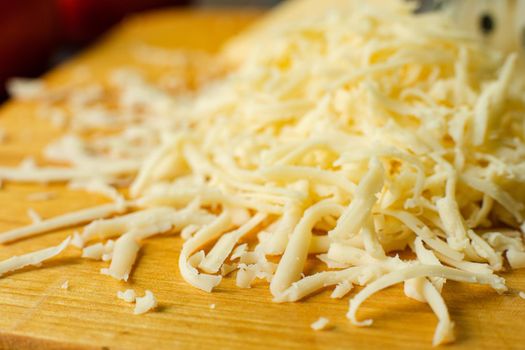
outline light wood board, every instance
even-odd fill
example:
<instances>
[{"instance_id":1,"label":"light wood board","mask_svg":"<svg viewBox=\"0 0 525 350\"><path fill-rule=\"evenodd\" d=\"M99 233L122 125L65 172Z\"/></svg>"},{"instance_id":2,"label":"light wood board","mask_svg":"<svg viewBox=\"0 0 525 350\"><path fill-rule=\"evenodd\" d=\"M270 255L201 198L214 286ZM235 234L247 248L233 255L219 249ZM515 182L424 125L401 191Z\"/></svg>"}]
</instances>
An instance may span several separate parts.
<instances>
[{"instance_id":1,"label":"light wood board","mask_svg":"<svg viewBox=\"0 0 525 350\"><path fill-rule=\"evenodd\" d=\"M380 292L364 304L358 316L376 319L372 327L358 328L351 325L345 317L349 299L333 300L326 291L296 304L273 304L266 284L260 281L251 289L237 289L231 278L227 279L211 295L187 286L178 273L177 260L182 240L175 236L164 236L146 241L129 284L120 283L98 272L106 263L81 260L77 249L70 248L62 255L39 269L29 268L0 278L0 349L192 349L256 349L422 349L430 347L436 320L428 306L406 298L400 285ZM139 42L170 48L185 47L216 50L224 40L257 17L256 13L236 12L209 12L165 11L130 19L101 44L50 74L48 79L58 85L77 67L84 65L101 74L116 66L129 63L130 48ZM517 291L525 289L525 271L517 271L505 275L512 292L501 297L489 288L448 282L443 291L456 327L457 341L447 349L523 349L525 345L525 301L517 296ZM6 183L0 191L0 232L29 223L27 208L33 208L45 218L104 202L104 198L66 189L62 186L23 185ZM8 141L0 146L0 164L15 165L26 156L36 156L49 141L59 135L60 131L35 116L35 107L29 103L8 102L0 110L0 128L8 132ZM134 317L131 305L116 299L116 292L130 286L141 293L146 289L153 290L159 301L158 311ZM74 230L66 230L0 247L0 259L55 244ZM28 193L54 191L59 196L46 202L31 202L27 200ZM334 327L330 330L314 332L309 325L321 316L329 318ZM69 281L69 291L59 288L65 280Z\"/></svg>"}]
</instances>

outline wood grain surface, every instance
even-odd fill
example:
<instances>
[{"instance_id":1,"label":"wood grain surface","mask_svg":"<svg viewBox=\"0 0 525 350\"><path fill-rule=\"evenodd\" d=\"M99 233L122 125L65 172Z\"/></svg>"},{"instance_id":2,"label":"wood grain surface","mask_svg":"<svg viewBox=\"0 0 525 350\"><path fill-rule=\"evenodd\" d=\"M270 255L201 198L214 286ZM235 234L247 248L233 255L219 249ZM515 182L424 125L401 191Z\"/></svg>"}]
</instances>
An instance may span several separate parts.
<instances>
[{"instance_id":1,"label":"wood grain surface","mask_svg":"<svg viewBox=\"0 0 525 350\"><path fill-rule=\"evenodd\" d=\"M333 300L325 291L296 304L273 304L266 283L258 282L252 289L238 289L231 278L226 278L215 292L208 294L188 286L178 274L177 259L182 240L174 235L151 239L144 245L129 284L120 283L98 272L107 263L81 260L77 249L71 248L39 269L29 268L0 278L0 349L284 349L419 349L430 348L436 320L428 306L405 297L400 285L376 294L364 304L358 316L376 319L371 328L356 328L345 317L349 299ZM130 65L129 54L132 46L140 42L168 48L180 47L216 50L224 40L251 22L258 14L243 12L194 12L166 11L141 16L128 20L100 44L50 74L46 79L55 84L61 84L78 67L87 66L100 75L119 65ZM456 325L457 343L446 347L452 349L525 349L525 301L517 296L518 290L525 290L525 271L504 274L512 290L506 295L499 296L489 288L448 282L444 289L444 296ZM104 202L104 198L66 189L62 186L22 185L5 182L0 192L0 232L29 223L27 208L33 208L45 218ZM13 166L26 156L36 156L50 140L60 135L60 131L35 115L35 106L29 103L9 102L0 109L0 128L7 131L8 140L0 146L0 164ZM70 229L51 233L0 247L0 259L56 244L74 230ZM160 304L158 310L141 316L132 315L132 306L116 298L116 292L130 287L141 293L146 289L153 290ZM30 202L27 197L31 192L55 192L57 197L43 202ZM313 331L309 325L321 316L329 318L333 327L324 331ZM69 281L69 291L59 288L65 280Z\"/></svg>"}]
</instances>

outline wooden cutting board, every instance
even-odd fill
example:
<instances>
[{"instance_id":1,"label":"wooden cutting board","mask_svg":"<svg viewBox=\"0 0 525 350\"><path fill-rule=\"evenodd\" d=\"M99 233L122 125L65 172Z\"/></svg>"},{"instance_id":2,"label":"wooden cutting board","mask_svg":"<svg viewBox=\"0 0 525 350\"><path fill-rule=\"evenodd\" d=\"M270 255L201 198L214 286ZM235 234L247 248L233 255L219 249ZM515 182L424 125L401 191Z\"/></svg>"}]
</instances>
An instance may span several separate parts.
<instances>
[{"instance_id":1,"label":"wooden cutting board","mask_svg":"<svg viewBox=\"0 0 525 350\"><path fill-rule=\"evenodd\" d=\"M211 295L187 286L178 273L177 260L182 240L174 235L150 239L143 248L128 286L98 273L105 263L81 260L77 249L70 248L62 255L38 269L30 268L0 278L0 349L7 349L227 349L359 349L417 349L430 348L436 320L428 306L406 298L400 285L380 292L363 305L359 316L376 319L372 327L358 328L351 325L345 317L349 299L335 300L329 298L329 292L320 293L302 302L290 304L273 304L266 283L258 282L252 289L237 289L230 277ZM114 67L130 63L130 51L138 42L168 48L184 47L197 49L216 50L224 41L256 18L257 13L216 11L210 12L166 11L141 16L128 20L100 44L51 73L46 79L58 85L82 66L87 66L99 75ZM447 349L525 349L525 301L516 295L519 290L525 290L525 270L505 274L512 292L501 297L487 287L473 286L447 282L443 293L456 324L457 341ZM31 207L45 218L105 202L104 198L66 189L62 186L22 185L5 182L0 192L0 231L28 224L27 210ZM0 164L15 165L26 156L36 156L49 141L61 132L37 116L32 103L8 102L0 110L0 128L7 131L8 140L0 146ZM116 298L116 292L130 286L141 294L145 289L153 290L160 304L158 310L141 316L132 315L132 306ZM56 244L74 230L66 230L0 247L0 259ZM334 328L324 331L312 331L309 325L321 316L329 318ZM30 193L53 191L57 197L43 202L30 202L27 197ZM69 281L69 291L59 288L65 280Z\"/></svg>"}]
</instances>

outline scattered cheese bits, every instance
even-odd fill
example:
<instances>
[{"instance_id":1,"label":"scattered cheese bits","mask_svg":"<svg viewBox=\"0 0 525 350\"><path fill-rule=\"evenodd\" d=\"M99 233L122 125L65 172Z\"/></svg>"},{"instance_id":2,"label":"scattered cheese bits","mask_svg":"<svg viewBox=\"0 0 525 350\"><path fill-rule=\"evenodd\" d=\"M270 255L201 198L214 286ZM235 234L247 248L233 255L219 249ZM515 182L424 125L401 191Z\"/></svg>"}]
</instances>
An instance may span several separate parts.
<instances>
[{"instance_id":1,"label":"scattered cheese bits","mask_svg":"<svg viewBox=\"0 0 525 350\"><path fill-rule=\"evenodd\" d=\"M38 167L30 158L18 167L0 167L0 179L24 182L61 182L109 197L113 203L60 216L0 234L0 244L30 237L45 232L89 222L80 235L73 235L74 246L85 246L81 256L110 262L102 272L122 281L128 279L143 241L159 234L180 233L184 241L179 260L180 275L191 286L210 293L234 270L237 287L250 288L256 279L268 281L274 302L295 302L328 287L333 289L331 298L343 298L356 286L364 287L351 297L347 317L356 326L370 326L373 320L358 320L357 309L372 295L388 287L403 283L408 297L428 304L437 317L433 345L454 341L454 326L441 293L447 280L488 285L500 294L507 290L504 279L497 275L507 263L513 268L525 268L525 122L525 82L517 56L493 51L461 34L448 16L437 13L414 17L411 5L399 0L364 1L348 0L342 8L273 27L263 37L271 46L254 42L253 49L244 51L246 40L236 40L226 48L223 58L237 51L236 64L227 75L182 96L171 93L169 77L156 84L132 69L112 71L104 83L73 82L60 89L46 88L41 81L12 81L10 88L17 98L41 102L42 113L64 121L65 135L45 149L45 159L71 165ZM48 259L65 248L60 246L0 262L0 274ZM142 47L136 53L151 64L162 64L173 56L186 68L190 61L150 47ZM143 313L156 306L154 295L150 291L136 299L135 314ZM327 270L306 276L312 258ZM324 329L329 321L321 317L311 328ZM129 201L121 195L120 187L130 185ZM115 97L109 105L105 99L106 91ZM172 78L171 87L181 83Z\"/></svg>"},{"instance_id":2,"label":"scattered cheese bits","mask_svg":"<svg viewBox=\"0 0 525 350\"><path fill-rule=\"evenodd\" d=\"M521 292L523 291L519 292L519 297L523 299L525 299L525 292Z\"/></svg>"},{"instance_id":3,"label":"scattered cheese bits","mask_svg":"<svg viewBox=\"0 0 525 350\"><path fill-rule=\"evenodd\" d=\"M153 309L157 306L157 301L155 297L151 291L147 290L146 289L145 294L143 297L137 297L135 300L136 304L134 310L134 314L136 315L143 314Z\"/></svg>"},{"instance_id":4,"label":"scattered cheese bits","mask_svg":"<svg viewBox=\"0 0 525 350\"><path fill-rule=\"evenodd\" d=\"M216 304L211 304L210 303L209 308L213 310L214 309L216 308Z\"/></svg>"},{"instance_id":5,"label":"scattered cheese bits","mask_svg":"<svg viewBox=\"0 0 525 350\"><path fill-rule=\"evenodd\" d=\"M60 288L66 290L70 289L69 288L69 282L67 279L65 282L61 284Z\"/></svg>"},{"instance_id":6,"label":"scattered cheese bits","mask_svg":"<svg viewBox=\"0 0 525 350\"><path fill-rule=\"evenodd\" d=\"M319 319L314 322L310 325L311 328L316 331L323 330L327 329L327 328L329 325L330 320L324 317L320 317Z\"/></svg>"},{"instance_id":7,"label":"scattered cheese bits","mask_svg":"<svg viewBox=\"0 0 525 350\"><path fill-rule=\"evenodd\" d=\"M122 300L129 303L135 302L136 298L136 294L134 290L132 289L128 289L124 291L118 291L117 293L117 297Z\"/></svg>"}]
</instances>

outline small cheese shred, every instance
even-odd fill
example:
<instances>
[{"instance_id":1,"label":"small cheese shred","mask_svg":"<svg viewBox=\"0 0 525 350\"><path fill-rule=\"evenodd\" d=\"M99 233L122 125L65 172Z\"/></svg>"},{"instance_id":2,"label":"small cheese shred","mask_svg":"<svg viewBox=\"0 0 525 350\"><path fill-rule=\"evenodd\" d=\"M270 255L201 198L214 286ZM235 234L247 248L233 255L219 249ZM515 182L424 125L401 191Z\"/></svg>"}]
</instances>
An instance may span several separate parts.
<instances>
[{"instance_id":1,"label":"small cheese shred","mask_svg":"<svg viewBox=\"0 0 525 350\"><path fill-rule=\"evenodd\" d=\"M41 221L32 225L27 226L0 233L0 243L5 243L29 237L50 231L76 225L109 216L109 215L120 212L115 204L106 204L97 207L81 210L77 212L69 213Z\"/></svg>"},{"instance_id":2,"label":"small cheese shred","mask_svg":"<svg viewBox=\"0 0 525 350\"><path fill-rule=\"evenodd\" d=\"M146 289L144 297L136 297L135 302L136 304L134 310L134 314L136 315L143 314L157 307L157 301L155 297L151 291L147 290Z\"/></svg>"},{"instance_id":3,"label":"small cheese shred","mask_svg":"<svg viewBox=\"0 0 525 350\"><path fill-rule=\"evenodd\" d=\"M337 284L330 297L333 298L342 298L346 295L352 290L353 286L349 281L344 281L338 284Z\"/></svg>"},{"instance_id":4,"label":"small cheese shred","mask_svg":"<svg viewBox=\"0 0 525 350\"><path fill-rule=\"evenodd\" d=\"M523 291L519 292L519 297L523 299L525 299L525 292L521 292Z\"/></svg>"},{"instance_id":5,"label":"small cheese shred","mask_svg":"<svg viewBox=\"0 0 525 350\"><path fill-rule=\"evenodd\" d=\"M70 239L69 237L58 245L53 247L47 248L29 253L19 256L14 256L6 260L0 261L0 277L6 273L21 269L27 266L40 266L41 263L54 257L62 252L69 244Z\"/></svg>"},{"instance_id":6,"label":"small cheese shred","mask_svg":"<svg viewBox=\"0 0 525 350\"><path fill-rule=\"evenodd\" d=\"M327 329L327 326L328 328L330 322L329 319L328 319L324 317L320 317L320 318L311 324L310 326L313 330L318 331Z\"/></svg>"},{"instance_id":7,"label":"small cheese shred","mask_svg":"<svg viewBox=\"0 0 525 350\"><path fill-rule=\"evenodd\" d=\"M244 264L240 264L237 272L236 279L236 286L240 288L250 288L256 277L256 271L250 266L248 266Z\"/></svg>"},{"instance_id":8,"label":"small cheese shred","mask_svg":"<svg viewBox=\"0 0 525 350\"><path fill-rule=\"evenodd\" d=\"M127 233L121 236L115 243L113 251L113 255L109 269L103 269L101 273L111 276L116 279L127 281L132 267L140 247L134 234L132 233Z\"/></svg>"},{"instance_id":9,"label":"small cheese shred","mask_svg":"<svg viewBox=\"0 0 525 350\"><path fill-rule=\"evenodd\" d=\"M118 291L117 293L117 297L122 300L129 303L135 302L136 298L136 294L134 290L132 289L128 289L124 291Z\"/></svg>"}]
</instances>

